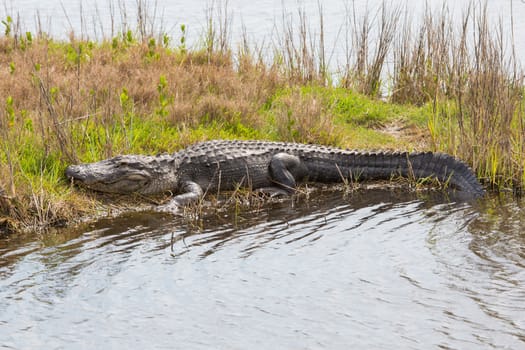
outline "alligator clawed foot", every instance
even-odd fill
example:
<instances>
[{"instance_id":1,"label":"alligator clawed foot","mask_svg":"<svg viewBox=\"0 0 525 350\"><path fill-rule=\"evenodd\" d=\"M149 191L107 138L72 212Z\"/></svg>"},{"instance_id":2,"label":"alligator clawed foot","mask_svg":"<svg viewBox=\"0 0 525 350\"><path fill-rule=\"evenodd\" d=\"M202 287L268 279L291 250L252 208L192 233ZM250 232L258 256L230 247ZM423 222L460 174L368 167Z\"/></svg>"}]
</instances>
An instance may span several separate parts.
<instances>
[{"instance_id":1,"label":"alligator clawed foot","mask_svg":"<svg viewBox=\"0 0 525 350\"><path fill-rule=\"evenodd\" d=\"M256 189L255 193L262 196L266 196L270 198L279 198L291 196L289 192L283 189L276 187L265 187L263 188Z\"/></svg>"},{"instance_id":2,"label":"alligator clawed foot","mask_svg":"<svg viewBox=\"0 0 525 350\"><path fill-rule=\"evenodd\" d=\"M180 206L176 203L172 201L169 202L155 207L155 211L166 213L174 214L178 213Z\"/></svg>"}]
</instances>

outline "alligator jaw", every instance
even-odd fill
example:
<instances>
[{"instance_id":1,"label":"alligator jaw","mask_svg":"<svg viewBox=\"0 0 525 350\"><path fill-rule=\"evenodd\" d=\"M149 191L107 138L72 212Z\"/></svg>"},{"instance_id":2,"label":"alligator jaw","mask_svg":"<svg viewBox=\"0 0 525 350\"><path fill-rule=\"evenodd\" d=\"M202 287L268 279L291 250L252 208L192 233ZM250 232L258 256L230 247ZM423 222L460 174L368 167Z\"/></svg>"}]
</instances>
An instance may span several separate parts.
<instances>
[{"instance_id":1,"label":"alligator jaw","mask_svg":"<svg viewBox=\"0 0 525 350\"><path fill-rule=\"evenodd\" d=\"M67 167L65 172L66 176L71 182L72 184L88 188L96 191L111 192L120 193L120 191L113 190L107 186L117 181L107 181L110 180L106 178L105 181L100 181L94 173L87 170L86 166L81 164L82 165L72 165Z\"/></svg>"},{"instance_id":2,"label":"alligator jaw","mask_svg":"<svg viewBox=\"0 0 525 350\"><path fill-rule=\"evenodd\" d=\"M172 185L172 181L166 175L170 173L168 169L159 166L155 157L141 156L120 156L98 162L81 164L68 166L65 171L66 177L72 181L72 183L83 186L96 191L103 192L127 194L131 193L152 194L164 191L166 187Z\"/></svg>"},{"instance_id":3,"label":"alligator jaw","mask_svg":"<svg viewBox=\"0 0 525 350\"><path fill-rule=\"evenodd\" d=\"M96 186L94 185L103 181L97 180L101 178L97 176L96 177L95 173L87 171L86 165L71 165L66 168L65 173L67 178L71 180L74 183L85 186ZM145 182L147 179L146 174L134 173L126 175L126 181L130 181ZM113 174L114 178L105 178L104 182L108 184L114 184L122 180L120 174Z\"/></svg>"}]
</instances>

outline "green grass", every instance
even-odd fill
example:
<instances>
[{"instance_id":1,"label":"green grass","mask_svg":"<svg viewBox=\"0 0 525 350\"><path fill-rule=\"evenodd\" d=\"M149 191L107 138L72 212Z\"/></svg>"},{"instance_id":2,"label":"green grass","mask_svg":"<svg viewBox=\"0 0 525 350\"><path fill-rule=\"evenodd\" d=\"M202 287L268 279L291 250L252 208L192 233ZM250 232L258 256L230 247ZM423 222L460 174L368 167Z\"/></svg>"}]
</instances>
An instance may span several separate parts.
<instances>
[{"instance_id":1,"label":"green grass","mask_svg":"<svg viewBox=\"0 0 525 350\"><path fill-rule=\"evenodd\" d=\"M398 149L415 149L421 146L412 143L407 139L394 137L385 131L386 126L393 124L406 128L426 129L431 113L427 106L419 107L408 105L398 105L377 100L348 89L315 85L310 85L280 90L270 98L270 102L264 105L261 114L266 118L266 135L262 134L263 138L307 142L315 142L349 148ZM311 108L296 102L301 100L317 106ZM283 105L287 107L283 117Z\"/></svg>"},{"instance_id":2,"label":"green grass","mask_svg":"<svg viewBox=\"0 0 525 350\"><path fill-rule=\"evenodd\" d=\"M288 88L279 90L269 98L269 102L262 104L258 110L257 125L250 125L240 117L229 120L219 120L203 116L197 125L175 125L164 118L156 111L151 115L140 116L127 113L123 115L115 115L111 125L105 125L103 121L95 117L77 124L73 130L72 138L78 141L76 147L79 160L83 162L97 161L112 155L128 153L151 154L174 151L198 141L214 139L255 139L301 141L306 141L332 144L342 147L367 148L384 148L389 145L395 145L398 140L380 130L384 125L395 122L405 125L412 125L422 128L427 124L428 113L425 108L396 105L376 100L346 89L318 86L305 86L297 88ZM309 135L301 135L303 131L311 132L311 128L321 125L315 123L315 118L324 120L336 135L328 135L328 130L319 130L317 136L321 140L305 140ZM301 101L311 101L316 100L316 111L310 111L309 119L314 119L314 124L305 128L298 124L302 113L308 113L307 107L301 106ZM285 123L283 130L279 130L279 123ZM287 119L282 122L284 108ZM58 163L60 157L54 157ZM32 157L32 150L27 155Z\"/></svg>"}]
</instances>

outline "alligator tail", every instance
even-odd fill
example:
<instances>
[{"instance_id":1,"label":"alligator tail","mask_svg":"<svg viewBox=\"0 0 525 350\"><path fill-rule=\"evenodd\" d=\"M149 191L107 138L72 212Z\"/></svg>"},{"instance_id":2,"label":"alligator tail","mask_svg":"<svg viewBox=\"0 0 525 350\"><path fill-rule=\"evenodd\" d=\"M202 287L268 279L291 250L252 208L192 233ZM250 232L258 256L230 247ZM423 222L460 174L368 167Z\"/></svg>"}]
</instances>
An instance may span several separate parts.
<instances>
[{"instance_id":1,"label":"alligator tail","mask_svg":"<svg viewBox=\"0 0 525 350\"><path fill-rule=\"evenodd\" d=\"M462 161L444 153L437 153L428 152L424 153L413 153L408 155L407 160L407 164L412 171L415 178L421 178L432 177L443 183L448 183L452 186L462 191L470 193L476 196L480 196L484 194L484 190L471 168Z\"/></svg>"},{"instance_id":2,"label":"alligator tail","mask_svg":"<svg viewBox=\"0 0 525 350\"><path fill-rule=\"evenodd\" d=\"M419 179L431 178L447 184L457 189L471 194L477 197L484 194L484 190L471 168L462 161L444 153L422 152L415 153L401 152L376 152L342 151L333 153L329 157L336 163L339 176L350 177L356 179L389 179L396 176ZM330 171L317 174L321 178L332 178L336 176ZM317 159L318 162L324 163L322 159Z\"/></svg>"}]
</instances>

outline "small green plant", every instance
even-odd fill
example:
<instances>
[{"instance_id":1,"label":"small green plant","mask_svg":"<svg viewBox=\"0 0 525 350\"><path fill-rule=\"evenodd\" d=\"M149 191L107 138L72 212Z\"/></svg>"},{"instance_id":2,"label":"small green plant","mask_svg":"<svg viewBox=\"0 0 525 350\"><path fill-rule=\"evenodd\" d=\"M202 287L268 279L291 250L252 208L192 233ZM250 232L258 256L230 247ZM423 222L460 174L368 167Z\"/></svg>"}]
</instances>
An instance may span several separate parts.
<instances>
[{"instance_id":1,"label":"small green plant","mask_svg":"<svg viewBox=\"0 0 525 350\"><path fill-rule=\"evenodd\" d=\"M5 20L2 20L2 24L3 24L5 28L4 31L5 36L8 37L11 35L12 29L13 21L11 16L7 16Z\"/></svg>"},{"instance_id":2,"label":"small green plant","mask_svg":"<svg viewBox=\"0 0 525 350\"><path fill-rule=\"evenodd\" d=\"M23 36L20 42L20 47L22 50L26 50L28 47L32 45L33 41L33 37L31 32L26 32L26 34L24 38Z\"/></svg>"},{"instance_id":3,"label":"small green plant","mask_svg":"<svg viewBox=\"0 0 525 350\"><path fill-rule=\"evenodd\" d=\"M170 36L166 33L165 32L162 36L162 41L164 48L169 48L169 47L171 40Z\"/></svg>"},{"instance_id":4,"label":"small green plant","mask_svg":"<svg viewBox=\"0 0 525 350\"><path fill-rule=\"evenodd\" d=\"M187 53L186 42L186 26L185 24L181 24L180 28L181 32L181 35L179 44L178 48L181 54L183 54L183 55Z\"/></svg>"},{"instance_id":5,"label":"small green plant","mask_svg":"<svg viewBox=\"0 0 525 350\"><path fill-rule=\"evenodd\" d=\"M112 49L116 50L123 47L126 48L130 47L137 42L134 35L132 30L131 29L120 32L117 36L116 36L111 39L111 45Z\"/></svg>"},{"instance_id":6,"label":"small green plant","mask_svg":"<svg viewBox=\"0 0 525 350\"><path fill-rule=\"evenodd\" d=\"M7 117L8 124L6 125L10 128L14 127L15 121L15 115L14 100L12 96L8 96L6 99L5 106L5 110Z\"/></svg>"},{"instance_id":7,"label":"small green plant","mask_svg":"<svg viewBox=\"0 0 525 350\"><path fill-rule=\"evenodd\" d=\"M82 43L73 43L69 45L68 44L66 51L66 60L69 66L72 67L79 67L84 58L85 52L84 44Z\"/></svg>"},{"instance_id":8,"label":"small green plant","mask_svg":"<svg viewBox=\"0 0 525 350\"><path fill-rule=\"evenodd\" d=\"M150 38L148 41L148 51L146 55L146 56L149 60L158 59L160 56L158 52L157 54L157 44L155 39L154 38Z\"/></svg>"},{"instance_id":9,"label":"small green plant","mask_svg":"<svg viewBox=\"0 0 525 350\"><path fill-rule=\"evenodd\" d=\"M166 117L169 113L168 109L170 105L171 105L173 101L173 97L169 93L168 88L168 84L167 79L165 75L160 75L159 82L157 86L158 95L159 95L158 99L159 105L156 111L157 114L162 117Z\"/></svg>"},{"instance_id":10,"label":"small green plant","mask_svg":"<svg viewBox=\"0 0 525 350\"><path fill-rule=\"evenodd\" d=\"M133 34L132 30L127 30L124 34L124 41L127 45L131 45L136 42Z\"/></svg>"},{"instance_id":11,"label":"small green plant","mask_svg":"<svg viewBox=\"0 0 525 350\"><path fill-rule=\"evenodd\" d=\"M120 105L123 110L127 110L129 107L130 98L128 92L129 91L125 88L123 88L121 92L119 102L120 100Z\"/></svg>"},{"instance_id":12,"label":"small green plant","mask_svg":"<svg viewBox=\"0 0 525 350\"><path fill-rule=\"evenodd\" d=\"M130 97L127 89L123 87L120 97L120 105L123 111L123 115L121 119L121 124L126 136L127 149L131 149L134 137L134 100Z\"/></svg>"},{"instance_id":13,"label":"small green plant","mask_svg":"<svg viewBox=\"0 0 525 350\"><path fill-rule=\"evenodd\" d=\"M50 101L51 103L55 103L60 93L60 91L59 87L53 86L49 91Z\"/></svg>"}]
</instances>

